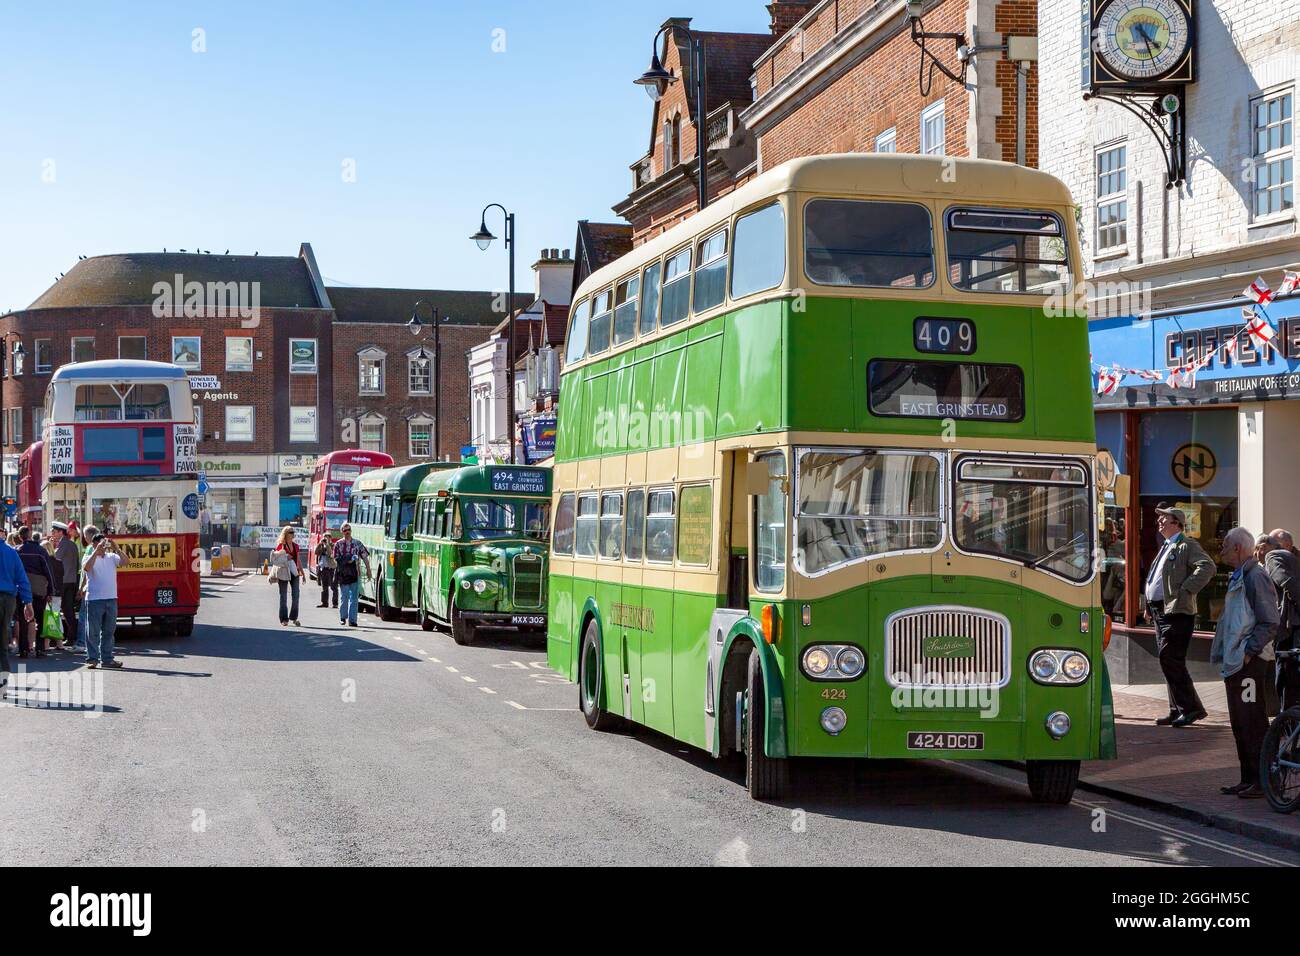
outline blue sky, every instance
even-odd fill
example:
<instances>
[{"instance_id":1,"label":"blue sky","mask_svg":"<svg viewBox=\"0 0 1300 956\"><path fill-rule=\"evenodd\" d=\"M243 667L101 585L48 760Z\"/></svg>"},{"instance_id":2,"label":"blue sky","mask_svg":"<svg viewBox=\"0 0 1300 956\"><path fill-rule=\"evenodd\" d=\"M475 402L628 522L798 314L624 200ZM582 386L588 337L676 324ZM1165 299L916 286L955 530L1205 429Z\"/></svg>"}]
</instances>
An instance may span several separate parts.
<instances>
[{"instance_id":1,"label":"blue sky","mask_svg":"<svg viewBox=\"0 0 1300 956\"><path fill-rule=\"evenodd\" d=\"M494 289L504 286L505 255L498 244L483 254L468 240L484 204L498 200L517 214L519 288L532 288L530 266L541 247L571 247L577 219L612 220L610 206L629 192L630 166L648 146L650 101L631 81L647 66L652 33L671 15L691 16L700 30L766 31L764 0L614 0L363 2L20 2L7 0L0 10L0 311L25 307L83 255L182 248L287 255L309 240L328 279L353 285ZM194 29L203 29L206 53L192 52ZM504 30L505 53L493 52L494 30ZM355 160L355 182L343 181L346 160Z\"/></svg>"}]
</instances>

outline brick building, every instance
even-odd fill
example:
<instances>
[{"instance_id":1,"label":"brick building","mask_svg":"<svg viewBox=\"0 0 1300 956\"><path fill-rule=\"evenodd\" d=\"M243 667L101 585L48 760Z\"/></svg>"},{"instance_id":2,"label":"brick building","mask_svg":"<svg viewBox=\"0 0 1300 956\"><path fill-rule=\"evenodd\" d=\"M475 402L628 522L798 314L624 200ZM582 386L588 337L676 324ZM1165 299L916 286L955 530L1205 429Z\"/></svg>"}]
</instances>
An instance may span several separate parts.
<instances>
[{"instance_id":1,"label":"brick building","mask_svg":"<svg viewBox=\"0 0 1300 956\"><path fill-rule=\"evenodd\" d=\"M710 198L725 194L758 173L795 157L824 153L896 151L994 159L1034 166L1038 163L1036 34L1036 0L926 0L919 20L926 32L963 33L965 47L974 52L963 61L953 40L927 40L927 50L965 82L959 82L932 68L913 39L905 0L776 0L768 5L771 25L767 34L697 33L705 42L709 105L707 115ZM685 80L668 84L652 113L649 151L633 165L634 189L614 210L633 226L635 243L646 241L695 211L695 137L689 98L692 93L683 27L692 21L677 17L666 22L671 39L662 66ZM1011 36L1031 41L1019 51L1027 60L1008 61L1005 46Z\"/></svg>"},{"instance_id":2,"label":"brick building","mask_svg":"<svg viewBox=\"0 0 1300 956\"><path fill-rule=\"evenodd\" d=\"M485 339L496 320L491 293L325 287L310 246L304 243L297 256L239 256L174 252L110 255L81 260L29 307L0 316L4 416L0 416L0 445L7 494L12 492L19 453L40 436L45 392L53 369L69 362L123 357L175 362L189 370L200 434L197 454L211 489L207 500L212 540L235 543L248 526L277 525L301 514L316 456L341 447L380 447L401 463L434 456L432 369L420 370L414 360L421 345L433 357L428 307L451 319L442 328L442 453L451 455L467 437L468 389L464 351ZM416 301L423 301L424 332L417 339L406 326Z\"/></svg>"}]
</instances>

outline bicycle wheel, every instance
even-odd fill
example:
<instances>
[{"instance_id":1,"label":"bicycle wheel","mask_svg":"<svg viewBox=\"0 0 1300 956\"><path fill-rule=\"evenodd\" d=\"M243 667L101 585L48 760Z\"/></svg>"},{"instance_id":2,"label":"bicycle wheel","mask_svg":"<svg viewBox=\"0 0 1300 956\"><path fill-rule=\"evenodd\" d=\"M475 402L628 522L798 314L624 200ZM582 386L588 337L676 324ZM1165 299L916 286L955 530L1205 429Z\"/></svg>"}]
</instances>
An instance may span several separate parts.
<instances>
[{"instance_id":1,"label":"bicycle wheel","mask_svg":"<svg viewBox=\"0 0 1300 956\"><path fill-rule=\"evenodd\" d=\"M1300 807L1300 708L1291 708L1279 714L1272 722L1267 732L1261 751L1261 786L1271 807L1280 813L1290 813Z\"/></svg>"}]
</instances>

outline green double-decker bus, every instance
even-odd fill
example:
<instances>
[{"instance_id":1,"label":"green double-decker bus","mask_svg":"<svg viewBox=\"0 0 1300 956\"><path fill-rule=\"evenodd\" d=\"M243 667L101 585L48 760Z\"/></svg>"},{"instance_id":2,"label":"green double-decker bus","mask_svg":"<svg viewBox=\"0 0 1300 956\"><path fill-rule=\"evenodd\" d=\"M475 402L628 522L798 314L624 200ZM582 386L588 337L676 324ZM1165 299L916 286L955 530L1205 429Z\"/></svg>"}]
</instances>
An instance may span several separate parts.
<instances>
[{"instance_id":1,"label":"green double-decker bus","mask_svg":"<svg viewBox=\"0 0 1300 956\"><path fill-rule=\"evenodd\" d=\"M370 552L370 575L362 566L358 592L358 603L367 605L385 621L396 621L404 609L415 608L413 517L415 512L417 494L424 478L433 471L459 468L457 463L429 462L368 472L354 482L349 507L349 522L352 526L354 538L364 544Z\"/></svg>"},{"instance_id":2,"label":"green double-decker bus","mask_svg":"<svg viewBox=\"0 0 1300 956\"><path fill-rule=\"evenodd\" d=\"M549 663L578 684L579 706L593 729L631 721L742 764L752 797L779 797L800 757L1024 760L1032 795L1050 803L1070 800L1082 760L1114 756L1114 726L1103 652L1108 635L1094 562L1096 529L1095 446L1085 315L1073 314L1079 258L1073 202L1061 182L1036 170L993 162L888 153L800 158L767 172L587 278L573 299L559 407L550 583Z\"/></svg>"},{"instance_id":3,"label":"green double-decker bus","mask_svg":"<svg viewBox=\"0 0 1300 956\"><path fill-rule=\"evenodd\" d=\"M417 553L415 568L418 617L426 632L438 624L449 628L457 644L471 644L479 627L505 628L544 635L547 621L546 589L552 476L550 468L507 465L475 465L429 474L421 484L415 506L413 527Z\"/></svg>"}]
</instances>

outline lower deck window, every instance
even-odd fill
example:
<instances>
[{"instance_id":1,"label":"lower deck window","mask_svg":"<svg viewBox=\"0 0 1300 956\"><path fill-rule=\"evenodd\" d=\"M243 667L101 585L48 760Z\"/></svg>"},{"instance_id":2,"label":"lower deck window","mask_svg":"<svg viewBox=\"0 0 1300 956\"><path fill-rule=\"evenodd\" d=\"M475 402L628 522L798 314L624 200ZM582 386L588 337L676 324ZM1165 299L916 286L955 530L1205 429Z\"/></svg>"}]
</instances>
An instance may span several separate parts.
<instances>
[{"instance_id":1,"label":"lower deck window","mask_svg":"<svg viewBox=\"0 0 1300 956\"><path fill-rule=\"evenodd\" d=\"M91 522L98 528L110 533L125 534L176 533L176 497L151 497L129 496L112 498L95 498L91 500Z\"/></svg>"},{"instance_id":2,"label":"lower deck window","mask_svg":"<svg viewBox=\"0 0 1300 956\"><path fill-rule=\"evenodd\" d=\"M940 493L940 459L930 453L884 452L868 449L803 449L798 452L796 525L797 531L796 567L805 574L815 574L884 553L937 548L941 540Z\"/></svg>"},{"instance_id":3,"label":"lower deck window","mask_svg":"<svg viewBox=\"0 0 1300 956\"><path fill-rule=\"evenodd\" d=\"M963 459L958 462L954 490L954 541L961 550L1007 558L1052 572L1075 582L1090 578L1094 531L1087 473L1082 465L1068 461L1027 461L989 457Z\"/></svg>"}]
</instances>

